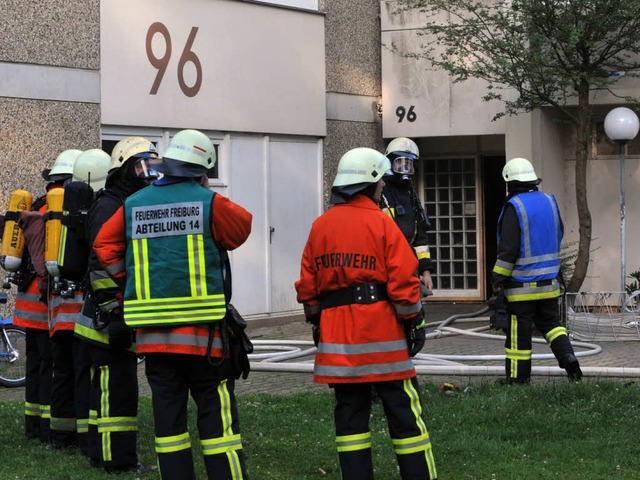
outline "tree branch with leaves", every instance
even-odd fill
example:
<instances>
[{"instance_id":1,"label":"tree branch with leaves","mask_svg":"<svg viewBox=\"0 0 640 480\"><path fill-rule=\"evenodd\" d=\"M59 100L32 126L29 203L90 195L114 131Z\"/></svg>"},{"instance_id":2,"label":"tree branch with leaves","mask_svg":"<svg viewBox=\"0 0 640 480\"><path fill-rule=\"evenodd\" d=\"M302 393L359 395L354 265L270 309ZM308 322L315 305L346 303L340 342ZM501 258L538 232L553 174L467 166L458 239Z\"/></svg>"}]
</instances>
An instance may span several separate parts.
<instances>
[{"instance_id":1,"label":"tree branch with leaves","mask_svg":"<svg viewBox=\"0 0 640 480\"><path fill-rule=\"evenodd\" d=\"M592 231L592 221L587 199L587 164L590 152L592 115L591 92L598 90L612 90L619 78L608 73L622 71L628 76L636 76L640 68L640 60L636 52L640 52L640 2L626 0L515 0L511 1L451 0L397 0L393 14L420 11L426 22L417 32L423 37L419 51L402 51L392 44L389 48L405 57L428 60L436 68L446 70L457 83L472 78L485 80L488 88L482 100L501 100L505 110L495 115L494 120L505 115L515 115L543 107L551 107L576 129L575 158L575 194L579 224L578 250L572 276L567 285L568 292L577 292L585 279L589 263Z\"/></svg>"}]
</instances>

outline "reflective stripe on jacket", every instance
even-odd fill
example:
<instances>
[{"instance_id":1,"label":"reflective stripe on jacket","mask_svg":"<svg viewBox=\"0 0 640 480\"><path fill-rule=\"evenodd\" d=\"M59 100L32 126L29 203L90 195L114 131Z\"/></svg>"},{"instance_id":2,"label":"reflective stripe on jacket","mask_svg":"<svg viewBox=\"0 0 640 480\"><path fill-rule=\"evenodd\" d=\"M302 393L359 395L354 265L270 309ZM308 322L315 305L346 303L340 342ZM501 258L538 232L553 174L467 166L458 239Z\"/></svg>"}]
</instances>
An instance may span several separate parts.
<instances>
[{"instance_id":1,"label":"reflective stripe on jacket","mask_svg":"<svg viewBox=\"0 0 640 480\"><path fill-rule=\"evenodd\" d=\"M49 306L52 311L51 319L51 326L50 331L52 335L57 331L62 330L74 330L74 326L83 304L83 291L74 291L74 298L64 298L61 296L51 296L49 302Z\"/></svg>"},{"instance_id":2,"label":"reflective stripe on jacket","mask_svg":"<svg viewBox=\"0 0 640 480\"><path fill-rule=\"evenodd\" d=\"M16 296L13 323L17 326L42 330L49 330L48 311L47 305L39 300L41 296L37 279L34 279L28 287L26 292L18 292Z\"/></svg>"},{"instance_id":3,"label":"reflective stripe on jacket","mask_svg":"<svg viewBox=\"0 0 640 480\"><path fill-rule=\"evenodd\" d=\"M396 224L368 197L357 195L346 203L333 206L313 223L302 258L300 279L295 284L298 301L304 303L306 312L316 309L322 297L333 291L365 282L386 283L389 300L366 304L349 304L322 310L320 324L320 341L315 359L314 380L319 383L352 383L396 380L414 377L416 371L408 355L404 330L400 321L416 314L421 308L417 270L418 262L411 248Z\"/></svg>"},{"instance_id":4,"label":"reflective stripe on jacket","mask_svg":"<svg viewBox=\"0 0 640 480\"><path fill-rule=\"evenodd\" d=\"M150 186L129 197L125 202L125 229L127 244L126 264L127 280L124 295L124 319L128 326L135 327L156 327L185 325L221 321L227 311L223 286L221 256L213 238L211 226L211 206L214 193L192 182L180 182L162 187Z\"/></svg>"},{"instance_id":5,"label":"reflective stripe on jacket","mask_svg":"<svg viewBox=\"0 0 640 480\"><path fill-rule=\"evenodd\" d=\"M250 213L224 196L216 194L209 205L208 226L213 236L207 235L204 249L217 251L214 242L227 250L232 250L244 243L250 234L252 217ZM209 336L209 325L203 326L196 325L168 328L137 328L136 342L138 353L162 352L201 355L205 355ZM135 278L129 278L130 265L124 260L132 246L128 244L125 234L125 219L124 208L120 208L103 226L94 243L94 250L100 262L119 284L132 282L135 286ZM178 184L148 187L158 189L160 196L165 199L175 200L169 187ZM221 352L218 328L216 328L213 340L211 356L220 356ZM200 188L193 180L188 180L183 183L210 193L207 189ZM197 191L193 198L202 199L202 194ZM167 296L175 296L175 290L167 291ZM125 319L127 315L127 303L125 303ZM185 277L189 269L182 271ZM152 291L156 291L155 286L151 285ZM184 279L180 279L183 285Z\"/></svg>"},{"instance_id":6,"label":"reflective stripe on jacket","mask_svg":"<svg viewBox=\"0 0 640 480\"><path fill-rule=\"evenodd\" d=\"M508 204L512 205L518 218L520 233L520 249L518 257L515 263L510 263L498 258L493 270L497 274L510 277L505 286L505 293L509 301L517 301L532 300L556 297L560 295L559 285L557 279L560 267L560 248L563 235L563 230L557 203L553 196L539 191L533 191L516 195L509 199ZM498 221L498 232L501 231L502 218L505 212L504 208Z\"/></svg>"}]
</instances>

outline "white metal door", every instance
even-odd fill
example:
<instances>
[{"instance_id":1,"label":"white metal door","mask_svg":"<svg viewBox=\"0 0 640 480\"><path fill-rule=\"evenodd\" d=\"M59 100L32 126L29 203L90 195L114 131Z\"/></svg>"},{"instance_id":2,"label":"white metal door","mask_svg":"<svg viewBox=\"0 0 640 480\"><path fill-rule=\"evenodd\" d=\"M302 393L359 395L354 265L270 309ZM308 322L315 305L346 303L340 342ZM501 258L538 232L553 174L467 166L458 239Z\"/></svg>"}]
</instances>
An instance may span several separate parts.
<instances>
[{"instance_id":1,"label":"white metal door","mask_svg":"<svg viewBox=\"0 0 640 480\"><path fill-rule=\"evenodd\" d=\"M271 140L269 150L269 225L271 304L270 313L286 313L301 310L301 305L297 303L294 283L299 277L301 255L312 223L321 211L321 142L316 140L305 142L297 141Z\"/></svg>"}]
</instances>

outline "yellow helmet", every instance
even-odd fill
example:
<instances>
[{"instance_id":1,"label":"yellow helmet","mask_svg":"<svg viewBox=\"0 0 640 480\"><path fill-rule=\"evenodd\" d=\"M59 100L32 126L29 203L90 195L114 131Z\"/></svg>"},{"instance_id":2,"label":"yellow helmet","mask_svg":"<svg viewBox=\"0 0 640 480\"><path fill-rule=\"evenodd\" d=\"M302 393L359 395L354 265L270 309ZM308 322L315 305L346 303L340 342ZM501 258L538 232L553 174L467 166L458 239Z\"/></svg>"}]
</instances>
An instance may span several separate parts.
<instances>
[{"instance_id":1,"label":"yellow helmet","mask_svg":"<svg viewBox=\"0 0 640 480\"><path fill-rule=\"evenodd\" d=\"M111 156L111 164L109 170L109 175L119 168L130 158L136 156L140 156L151 159L156 159L158 155L155 145L150 141L143 137L127 137L127 138L120 140L113 148Z\"/></svg>"}]
</instances>

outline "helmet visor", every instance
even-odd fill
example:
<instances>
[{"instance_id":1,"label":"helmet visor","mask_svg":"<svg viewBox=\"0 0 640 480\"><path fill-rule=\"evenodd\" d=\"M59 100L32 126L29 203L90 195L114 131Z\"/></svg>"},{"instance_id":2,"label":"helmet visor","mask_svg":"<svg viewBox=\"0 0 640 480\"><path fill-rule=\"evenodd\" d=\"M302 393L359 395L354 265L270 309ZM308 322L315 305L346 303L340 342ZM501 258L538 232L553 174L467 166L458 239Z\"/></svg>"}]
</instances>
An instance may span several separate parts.
<instances>
[{"instance_id":1,"label":"helmet visor","mask_svg":"<svg viewBox=\"0 0 640 480\"><path fill-rule=\"evenodd\" d=\"M152 169L150 163L149 158L136 158L134 165L134 169L135 175L139 178L147 180L153 180L158 178L158 173Z\"/></svg>"},{"instance_id":2,"label":"helmet visor","mask_svg":"<svg viewBox=\"0 0 640 480\"><path fill-rule=\"evenodd\" d=\"M415 168L414 159L410 157L406 156L399 156L394 159L392 163L392 172L403 175L413 175L415 172Z\"/></svg>"}]
</instances>

